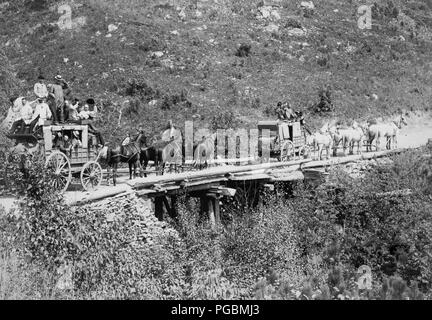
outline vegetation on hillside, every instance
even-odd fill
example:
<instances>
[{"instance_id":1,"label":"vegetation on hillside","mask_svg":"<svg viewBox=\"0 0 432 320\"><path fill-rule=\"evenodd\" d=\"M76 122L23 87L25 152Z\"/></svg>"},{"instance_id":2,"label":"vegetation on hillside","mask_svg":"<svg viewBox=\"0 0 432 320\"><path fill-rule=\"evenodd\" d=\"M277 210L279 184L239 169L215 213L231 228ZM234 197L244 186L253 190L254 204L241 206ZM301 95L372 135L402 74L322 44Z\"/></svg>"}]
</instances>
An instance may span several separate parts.
<instances>
[{"instance_id":1,"label":"vegetation on hillside","mask_svg":"<svg viewBox=\"0 0 432 320\"><path fill-rule=\"evenodd\" d=\"M12 69L23 84L18 92L29 90L40 72L49 78L59 73L71 82L75 94L82 99L92 95L100 104L102 117L97 124L109 142L118 143L126 131L142 122L149 136L156 134L167 119L173 119L181 128L185 119L191 120L194 113L201 116L196 122L196 126L209 126L212 118L223 112L229 113L245 126L254 126L257 120L267 117L275 117L269 111L280 100L289 100L295 108L306 111L311 122L320 121L311 110L319 101L319 92L324 88L330 90L335 110L332 117L357 118L388 115L400 109L426 109L431 103L431 43L432 10L429 1L397 0L375 1L372 9L373 25L371 30L357 28L357 10L363 1L328 1L316 3L314 11L306 12L299 7L299 1L280 1L236 0L213 1L157 0L141 2L135 1L71 1L73 30L61 30L56 24L60 16L57 2L48 0L21 0L4 3L0 8L0 38ZM269 17L263 15L263 9L274 3ZM2 99L3 113L7 106Z\"/></svg>"}]
</instances>

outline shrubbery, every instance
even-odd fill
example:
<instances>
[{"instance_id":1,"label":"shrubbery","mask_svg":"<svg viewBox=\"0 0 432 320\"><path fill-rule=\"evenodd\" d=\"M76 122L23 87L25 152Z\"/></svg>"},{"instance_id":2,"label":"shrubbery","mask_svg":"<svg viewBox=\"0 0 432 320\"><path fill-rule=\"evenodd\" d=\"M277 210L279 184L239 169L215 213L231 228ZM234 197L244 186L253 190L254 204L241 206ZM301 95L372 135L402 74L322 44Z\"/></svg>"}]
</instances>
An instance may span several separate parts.
<instances>
[{"instance_id":1,"label":"shrubbery","mask_svg":"<svg viewBox=\"0 0 432 320\"><path fill-rule=\"evenodd\" d=\"M171 221L179 236L162 235L155 245L137 241L135 235L140 231L136 223L140 218L139 212L121 212L111 221L100 211L82 208L70 209L50 187L50 175L41 169L42 163L34 161L28 169L26 178L19 170L13 171L17 189L21 195L19 209L9 214L0 213L1 269L0 293L3 298L72 298L93 299L234 299L249 298L272 299L421 299L429 297L432 283L432 260L430 255L432 242L431 164L431 157L424 157L424 150L395 156L391 164L374 166L361 178L355 180L342 171L333 171L329 182L317 188L301 183L294 185L292 194L286 194L282 188L277 188L276 195L264 196L263 202L254 209L245 209L242 215L231 214L229 223L213 231L191 203L185 199L179 202L178 219ZM59 266L71 265L74 289L58 290ZM370 266L372 283L369 289L359 288L359 266ZM413 192L402 197L387 192L408 188Z\"/></svg>"}]
</instances>

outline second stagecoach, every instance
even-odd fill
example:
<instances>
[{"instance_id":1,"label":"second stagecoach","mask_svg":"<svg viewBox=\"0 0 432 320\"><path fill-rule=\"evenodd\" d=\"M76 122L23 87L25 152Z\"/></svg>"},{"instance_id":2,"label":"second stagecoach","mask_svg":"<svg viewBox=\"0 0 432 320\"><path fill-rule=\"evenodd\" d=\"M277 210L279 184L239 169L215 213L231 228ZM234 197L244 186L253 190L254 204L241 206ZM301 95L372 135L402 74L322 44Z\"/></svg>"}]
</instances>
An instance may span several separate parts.
<instances>
[{"instance_id":1,"label":"second stagecoach","mask_svg":"<svg viewBox=\"0 0 432 320\"><path fill-rule=\"evenodd\" d=\"M263 148L269 147L268 153L271 158L275 158L281 161L289 161L307 157L311 153L307 145L307 133L301 121L289 121L277 120L275 121L261 121L258 123L259 145L260 156L265 154Z\"/></svg>"}]
</instances>

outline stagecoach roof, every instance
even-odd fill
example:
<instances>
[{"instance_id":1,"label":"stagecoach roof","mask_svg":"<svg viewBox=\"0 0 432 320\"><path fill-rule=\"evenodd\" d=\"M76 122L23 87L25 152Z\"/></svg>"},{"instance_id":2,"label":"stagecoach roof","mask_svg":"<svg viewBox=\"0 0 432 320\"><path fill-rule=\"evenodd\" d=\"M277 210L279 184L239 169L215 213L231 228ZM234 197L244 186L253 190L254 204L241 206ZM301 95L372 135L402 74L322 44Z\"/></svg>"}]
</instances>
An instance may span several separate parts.
<instances>
[{"instance_id":1,"label":"stagecoach roof","mask_svg":"<svg viewBox=\"0 0 432 320\"><path fill-rule=\"evenodd\" d=\"M269 126L276 127L278 126L280 122L276 120L277 121L259 121L258 123L258 127L267 127Z\"/></svg>"}]
</instances>

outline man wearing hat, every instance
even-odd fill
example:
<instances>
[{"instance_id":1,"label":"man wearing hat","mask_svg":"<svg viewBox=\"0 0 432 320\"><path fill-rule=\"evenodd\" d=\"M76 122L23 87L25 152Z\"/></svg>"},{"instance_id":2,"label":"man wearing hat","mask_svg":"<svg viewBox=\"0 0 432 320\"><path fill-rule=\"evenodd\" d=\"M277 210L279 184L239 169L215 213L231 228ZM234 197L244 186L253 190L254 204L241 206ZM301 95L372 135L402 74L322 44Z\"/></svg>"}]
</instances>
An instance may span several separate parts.
<instances>
[{"instance_id":1,"label":"man wearing hat","mask_svg":"<svg viewBox=\"0 0 432 320\"><path fill-rule=\"evenodd\" d=\"M33 120L37 118L38 116L37 126L35 131L39 130L39 128L43 126L45 121L50 119L52 118L52 114L50 109L44 98L39 98L37 102L33 116Z\"/></svg>"},{"instance_id":2,"label":"man wearing hat","mask_svg":"<svg viewBox=\"0 0 432 320\"><path fill-rule=\"evenodd\" d=\"M47 98L48 96L48 91L46 86L44 82L45 82L45 78L41 75L38 77L38 81L34 86L34 92L38 98Z\"/></svg>"},{"instance_id":3,"label":"man wearing hat","mask_svg":"<svg viewBox=\"0 0 432 320\"><path fill-rule=\"evenodd\" d=\"M60 123L64 123L66 119L64 104L65 100L64 98L64 94L63 90L64 82L63 78L59 75L58 75L54 78L55 82L54 84L50 84L49 83L48 88L49 93L54 99L55 110L58 112Z\"/></svg>"},{"instance_id":4,"label":"man wearing hat","mask_svg":"<svg viewBox=\"0 0 432 320\"><path fill-rule=\"evenodd\" d=\"M294 111L291 107L289 103L290 102L285 102L283 105L284 118L287 120L291 120L295 119L295 115Z\"/></svg>"},{"instance_id":5,"label":"man wearing hat","mask_svg":"<svg viewBox=\"0 0 432 320\"><path fill-rule=\"evenodd\" d=\"M90 98L88 99L87 99L82 111L78 114L81 119L93 119L96 117L97 113L97 108L95 103L95 99ZM98 140L100 145L104 145L105 143L103 138L99 131L90 123L89 125L88 123L89 132L93 134L97 137Z\"/></svg>"},{"instance_id":6,"label":"man wearing hat","mask_svg":"<svg viewBox=\"0 0 432 320\"><path fill-rule=\"evenodd\" d=\"M35 104L35 101L30 102L23 98L22 102L24 105L21 110L21 112L23 123L23 128L22 128L20 133L27 133L29 134L33 132L33 129L38 121L40 116L38 115L34 115L34 109L33 105Z\"/></svg>"},{"instance_id":7,"label":"man wearing hat","mask_svg":"<svg viewBox=\"0 0 432 320\"><path fill-rule=\"evenodd\" d=\"M278 119L283 120L284 120L284 118L282 106L282 102L279 101L277 104L276 109L275 107L275 112L278 118Z\"/></svg>"},{"instance_id":8,"label":"man wearing hat","mask_svg":"<svg viewBox=\"0 0 432 320\"><path fill-rule=\"evenodd\" d=\"M91 119L95 118L97 114L97 106L96 108L94 99L90 99L92 98L88 99L87 100L79 114L80 119L84 120Z\"/></svg>"},{"instance_id":9,"label":"man wearing hat","mask_svg":"<svg viewBox=\"0 0 432 320\"><path fill-rule=\"evenodd\" d=\"M11 97L9 101L10 101L11 105L9 108L6 118L2 121L1 127L9 129L11 128L14 122L21 119L21 115L20 114L22 106L22 104L14 103L19 100L18 99L18 98L14 96L15 97Z\"/></svg>"},{"instance_id":10,"label":"man wearing hat","mask_svg":"<svg viewBox=\"0 0 432 320\"><path fill-rule=\"evenodd\" d=\"M82 143L80 139L80 136L79 131L75 131L77 130L73 131L71 145L71 154L73 149L74 150L80 147L82 147Z\"/></svg>"},{"instance_id":11,"label":"man wearing hat","mask_svg":"<svg viewBox=\"0 0 432 320\"><path fill-rule=\"evenodd\" d=\"M23 126L24 122L22 116L23 116L22 111L23 108L26 103L27 102L25 97L18 97L13 101L13 105L11 108L11 113L10 117L6 119L6 120L10 121L6 124L9 126L11 125L10 134L14 134L17 130L18 128Z\"/></svg>"},{"instance_id":12,"label":"man wearing hat","mask_svg":"<svg viewBox=\"0 0 432 320\"><path fill-rule=\"evenodd\" d=\"M73 122L79 122L80 118L79 116L80 110L80 108L79 99L76 98L71 102L67 100L65 101L65 105L68 109L68 121Z\"/></svg>"},{"instance_id":13,"label":"man wearing hat","mask_svg":"<svg viewBox=\"0 0 432 320\"><path fill-rule=\"evenodd\" d=\"M142 146L147 146L147 139L145 135L143 126L141 124L138 126L137 133L132 139L132 141L136 141Z\"/></svg>"}]
</instances>

